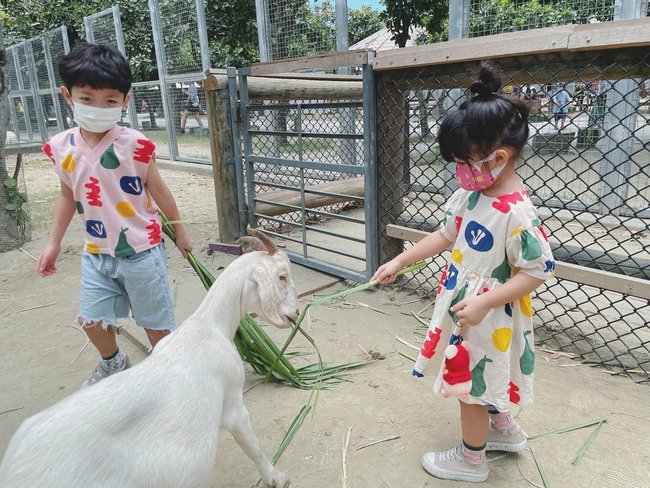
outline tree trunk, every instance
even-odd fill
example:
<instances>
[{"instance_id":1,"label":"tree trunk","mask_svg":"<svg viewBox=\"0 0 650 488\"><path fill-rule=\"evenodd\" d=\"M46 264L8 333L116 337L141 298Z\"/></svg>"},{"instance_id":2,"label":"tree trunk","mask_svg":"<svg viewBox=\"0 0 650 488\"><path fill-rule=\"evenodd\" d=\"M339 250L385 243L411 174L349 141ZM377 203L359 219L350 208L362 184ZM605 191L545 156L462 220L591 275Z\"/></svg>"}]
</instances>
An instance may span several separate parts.
<instances>
[{"instance_id":1,"label":"tree trunk","mask_svg":"<svg viewBox=\"0 0 650 488\"><path fill-rule=\"evenodd\" d=\"M8 174L5 156L6 130L9 123L8 88L7 84L6 69L7 59L3 41L2 33L0 30L0 252L6 251L20 246L24 241L24 232L21 232L21 227L19 221L14 214L5 207L10 204L11 193L17 190L13 187L10 188L11 180L15 181L12 174Z\"/></svg>"}]
</instances>

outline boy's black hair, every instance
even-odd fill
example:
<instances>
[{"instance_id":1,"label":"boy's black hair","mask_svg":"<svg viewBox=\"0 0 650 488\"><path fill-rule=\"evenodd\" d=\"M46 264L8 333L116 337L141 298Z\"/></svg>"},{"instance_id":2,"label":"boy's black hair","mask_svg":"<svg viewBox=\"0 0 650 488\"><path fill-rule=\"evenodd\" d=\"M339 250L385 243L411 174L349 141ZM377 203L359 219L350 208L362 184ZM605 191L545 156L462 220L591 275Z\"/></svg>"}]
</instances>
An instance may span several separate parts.
<instances>
[{"instance_id":1,"label":"boy's black hair","mask_svg":"<svg viewBox=\"0 0 650 488\"><path fill-rule=\"evenodd\" d=\"M118 90L126 95L130 90L132 82L132 73L129 64L120 52L108 46L91 44L85 44L72 51L62 58L58 65L58 69L64 84L70 92L73 86L86 86L97 89L103 89L110 88Z\"/></svg>"},{"instance_id":2,"label":"boy's black hair","mask_svg":"<svg viewBox=\"0 0 650 488\"><path fill-rule=\"evenodd\" d=\"M522 100L500 94L501 78L496 69L490 63L483 61L480 66L477 80L471 85L470 90L474 95L471 99L460 105L459 109L446 116L441 124L438 136L441 155L445 160L465 162L472 158L484 158L499 147L509 147L519 154L528 139L528 105Z\"/></svg>"}]
</instances>

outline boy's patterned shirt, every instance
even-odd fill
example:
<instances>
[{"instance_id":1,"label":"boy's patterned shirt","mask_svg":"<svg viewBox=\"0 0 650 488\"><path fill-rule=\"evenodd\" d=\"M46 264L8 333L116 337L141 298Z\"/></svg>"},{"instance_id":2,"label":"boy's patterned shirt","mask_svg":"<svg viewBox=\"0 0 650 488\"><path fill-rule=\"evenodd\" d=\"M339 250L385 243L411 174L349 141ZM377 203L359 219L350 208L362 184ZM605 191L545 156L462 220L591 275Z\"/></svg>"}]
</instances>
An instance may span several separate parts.
<instances>
[{"instance_id":1,"label":"boy's patterned shirt","mask_svg":"<svg viewBox=\"0 0 650 488\"><path fill-rule=\"evenodd\" d=\"M155 144L138 131L126 127L116 126L107 132L102 140L93 149L87 146L77 127L58 134L43 146L43 151L51 160L62 182L72 190L76 205L85 227L85 251L92 253L123 257L140 252L158 245L161 240L161 224L156 205L148 193L146 185L149 164L154 156Z\"/></svg>"}]
</instances>

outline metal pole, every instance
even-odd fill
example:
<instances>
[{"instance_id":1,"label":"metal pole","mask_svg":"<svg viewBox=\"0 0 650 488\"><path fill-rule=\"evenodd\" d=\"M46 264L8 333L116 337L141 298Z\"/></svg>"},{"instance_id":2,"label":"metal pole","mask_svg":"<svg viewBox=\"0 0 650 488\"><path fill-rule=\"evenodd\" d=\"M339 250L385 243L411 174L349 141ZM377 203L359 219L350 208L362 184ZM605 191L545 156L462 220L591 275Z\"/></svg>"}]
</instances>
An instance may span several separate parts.
<instances>
[{"instance_id":1,"label":"metal pole","mask_svg":"<svg viewBox=\"0 0 650 488\"><path fill-rule=\"evenodd\" d=\"M349 47L348 30L348 13L347 0L336 0L335 8L336 10L336 48L338 52L347 51ZM356 132L355 109L347 108L349 109L342 109L339 113L339 124L341 132L345 134L353 134ZM352 139L345 139L340 141L341 158L342 162L349 164L358 164L356 150L356 141ZM349 66L337 68L337 73L346 75L349 74Z\"/></svg>"},{"instance_id":2,"label":"metal pole","mask_svg":"<svg viewBox=\"0 0 650 488\"><path fill-rule=\"evenodd\" d=\"M469 17L471 0L454 0L449 2L449 40L457 40L469 37ZM463 90L455 88L446 92L445 96L438 100L438 103L443 102L443 113L447 113L451 108L462 103L464 96ZM457 183L449 166L443 162L443 179L446 184L442 189L442 193L446 196L450 196L458 187Z\"/></svg>"},{"instance_id":3,"label":"metal pole","mask_svg":"<svg viewBox=\"0 0 650 488\"><path fill-rule=\"evenodd\" d=\"M168 138L169 156L171 161L176 161L178 158L178 151L175 131L173 125L172 108L168 97L166 77L166 63L164 47L164 42L162 36L162 27L160 19L159 8L157 0L148 0L152 27L155 51L159 77L161 99L166 122L166 130Z\"/></svg>"},{"instance_id":4,"label":"metal pole","mask_svg":"<svg viewBox=\"0 0 650 488\"><path fill-rule=\"evenodd\" d=\"M240 129L240 122L238 107L239 102L237 94L237 78L238 76L237 69L230 66L227 70L229 95L230 99L230 115L232 135L233 153L234 158L237 200L239 229L240 235L245 235L245 222L247 221L244 185L244 176Z\"/></svg>"},{"instance_id":5,"label":"metal pole","mask_svg":"<svg viewBox=\"0 0 650 488\"><path fill-rule=\"evenodd\" d=\"M86 16L88 17L84 17L84 28L86 37L86 41L89 43L94 43L94 34L92 24L92 17L90 16Z\"/></svg>"},{"instance_id":6,"label":"metal pole","mask_svg":"<svg viewBox=\"0 0 650 488\"><path fill-rule=\"evenodd\" d=\"M114 27L116 38L117 48L125 58L127 57L121 22L121 15L118 5L114 5L111 10L112 12ZM137 110L133 94L132 92L128 104L128 114L130 126L135 129L139 129L137 115Z\"/></svg>"},{"instance_id":7,"label":"metal pole","mask_svg":"<svg viewBox=\"0 0 650 488\"><path fill-rule=\"evenodd\" d=\"M603 155L599 170L602 179L600 187L599 197L602 214L618 215L624 202L627 200L629 188L628 180L631 172L631 155L634 151L634 134L637 124L637 108L639 104L639 80L633 79L623 79L610 82L611 88L607 93L604 124ZM645 17L644 0L616 0L614 12L614 20L620 20Z\"/></svg>"},{"instance_id":8,"label":"metal pole","mask_svg":"<svg viewBox=\"0 0 650 488\"><path fill-rule=\"evenodd\" d=\"M270 19L268 9L268 0L255 0L256 8L256 15L258 35L258 43L260 55L260 62L272 61L272 55L270 37Z\"/></svg>"},{"instance_id":9,"label":"metal pole","mask_svg":"<svg viewBox=\"0 0 650 488\"><path fill-rule=\"evenodd\" d=\"M32 41L25 41L25 52L32 93L36 115L37 124L42 142L46 142L48 138L45 123L46 117L43 110L42 101L38 89L38 81L35 66L35 61L32 48Z\"/></svg>"},{"instance_id":10,"label":"metal pole","mask_svg":"<svg viewBox=\"0 0 650 488\"><path fill-rule=\"evenodd\" d=\"M201 52L202 70L205 73L210 67L211 61L210 63L209 47L206 18L203 0L197 0L195 1L197 16L197 23L199 38L199 43Z\"/></svg>"},{"instance_id":11,"label":"metal pole","mask_svg":"<svg viewBox=\"0 0 650 488\"><path fill-rule=\"evenodd\" d=\"M22 42L12 46L14 65L19 92L23 92L25 89L19 57L19 50L22 46L23 52L26 48L25 47L26 41L22 41ZM28 141L33 142L33 132L27 102L27 97L21 93L21 100L20 102L23 108L23 117L25 124L25 129L27 133Z\"/></svg>"},{"instance_id":12,"label":"metal pole","mask_svg":"<svg viewBox=\"0 0 650 488\"><path fill-rule=\"evenodd\" d=\"M58 94L59 94L53 67L53 62L50 48L49 33L43 37L43 46L50 90L58 128L62 132L65 128L63 121L63 117Z\"/></svg>"},{"instance_id":13,"label":"metal pole","mask_svg":"<svg viewBox=\"0 0 650 488\"><path fill-rule=\"evenodd\" d=\"M365 176L365 198L364 202L365 222L366 279L369 280L379 265L378 194L377 183L377 122L376 83L372 63L373 54L369 54L368 63L362 67L363 99L364 154Z\"/></svg>"}]
</instances>

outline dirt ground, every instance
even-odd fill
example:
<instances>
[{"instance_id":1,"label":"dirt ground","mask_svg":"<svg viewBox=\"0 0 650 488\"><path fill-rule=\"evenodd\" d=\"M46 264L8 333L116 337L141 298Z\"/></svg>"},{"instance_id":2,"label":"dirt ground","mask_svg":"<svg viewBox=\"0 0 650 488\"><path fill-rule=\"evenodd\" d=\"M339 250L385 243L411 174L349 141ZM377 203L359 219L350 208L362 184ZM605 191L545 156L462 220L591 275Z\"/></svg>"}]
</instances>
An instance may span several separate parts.
<instances>
[{"instance_id":1,"label":"dirt ground","mask_svg":"<svg viewBox=\"0 0 650 488\"><path fill-rule=\"evenodd\" d=\"M308 417L277 465L291 477L293 487L314 488L411 488L431 486L465 487L464 483L434 480L419 466L422 452L448 448L459 440L458 408L455 401L432 396L432 378L417 379L410 376L411 362L399 352L412 356L418 354L396 338L415 344L423 326L412 316L430 304L414 296L384 288L349 295L344 301L312 309L308 326L325 361L332 364L365 358L368 351L385 358L349 373L348 382L320 392L315 411ZM17 250L0 255L0 454L21 421L77 390L98 359L92 345L84 349L85 335L74 327L78 302L79 258L82 236L81 227L76 219L66 237L57 275L44 280L34 272L34 260L45 243L48 221L59 183L49 163L34 155L26 160L25 177L34 221L33 240ZM536 350L536 403L522 411L514 409L527 434L534 435L604 417L608 419L579 463L571 464L595 427L533 439L529 443L551 487L650 487L646 445L650 436L649 387L570 360L563 355ZM232 256L206 253L207 244L219 240L211 177L165 168L162 173L176 197L195 244L196 255L215 274L232 260ZM271 456L301 407L309 401L310 392L271 384L258 385L259 377L248 367L246 402L256 431L267 454ZM258 479L253 463L245 457L228 433L223 432L210 488L249 487ZM530 450L518 455L490 455L489 487L542 486L542 480ZM170 275L176 300L178 322L190 315L205 294L202 285L175 249L168 247ZM324 285L332 285L321 293L331 294L347 285L336 278L293 264L293 272L299 294ZM134 343L121 336L120 345L136 363L146 357ZM270 335L282 345L288 332L267 329ZM296 338L295 349L311 352L311 346ZM124 327L139 337L134 325L126 321ZM316 358L296 359L298 365ZM306 304L313 297L309 293L301 301ZM420 314L426 318L430 308Z\"/></svg>"}]
</instances>

